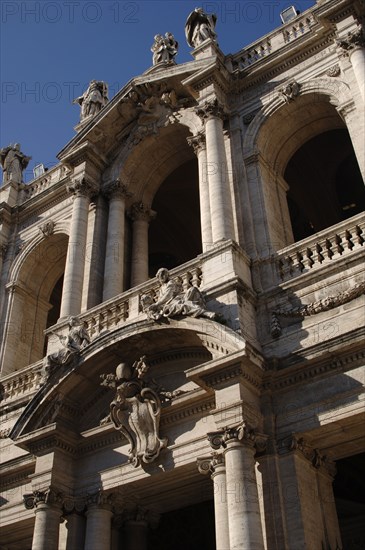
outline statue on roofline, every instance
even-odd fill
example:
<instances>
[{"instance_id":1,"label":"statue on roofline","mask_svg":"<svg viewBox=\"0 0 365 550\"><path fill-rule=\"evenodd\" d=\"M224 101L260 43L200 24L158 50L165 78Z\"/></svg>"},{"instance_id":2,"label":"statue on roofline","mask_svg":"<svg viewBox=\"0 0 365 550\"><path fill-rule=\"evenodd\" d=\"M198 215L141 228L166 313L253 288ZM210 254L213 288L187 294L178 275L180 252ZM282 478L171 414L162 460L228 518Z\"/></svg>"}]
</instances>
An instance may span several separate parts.
<instances>
[{"instance_id":1,"label":"statue on roofline","mask_svg":"<svg viewBox=\"0 0 365 550\"><path fill-rule=\"evenodd\" d=\"M188 45L195 48L208 39L216 41L217 37L215 29L217 18L216 14L208 14L204 12L202 8L196 8L188 17L185 27L185 34Z\"/></svg>"},{"instance_id":2,"label":"statue on roofline","mask_svg":"<svg viewBox=\"0 0 365 550\"><path fill-rule=\"evenodd\" d=\"M108 95L108 86L106 82L100 81L92 80L83 95L73 100L73 104L79 103L81 109L80 118L80 122L82 122L86 119L94 116L109 102Z\"/></svg>"},{"instance_id":3,"label":"statue on roofline","mask_svg":"<svg viewBox=\"0 0 365 550\"><path fill-rule=\"evenodd\" d=\"M3 171L3 183L8 183L6 182L13 181L19 183L23 183L23 171L27 168L28 164L32 157L27 156L20 151L20 144L16 143L17 144L11 144L7 147L0 149L0 158L1 164Z\"/></svg>"},{"instance_id":4,"label":"statue on roofline","mask_svg":"<svg viewBox=\"0 0 365 550\"><path fill-rule=\"evenodd\" d=\"M172 33L166 32L164 37L159 34L155 35L153 44L151 48L153 55L153 65L156 65L160 63L175 63L174 57L176 56L178 49L178 43L175 39Z\"/></svg>"}]
</instances>

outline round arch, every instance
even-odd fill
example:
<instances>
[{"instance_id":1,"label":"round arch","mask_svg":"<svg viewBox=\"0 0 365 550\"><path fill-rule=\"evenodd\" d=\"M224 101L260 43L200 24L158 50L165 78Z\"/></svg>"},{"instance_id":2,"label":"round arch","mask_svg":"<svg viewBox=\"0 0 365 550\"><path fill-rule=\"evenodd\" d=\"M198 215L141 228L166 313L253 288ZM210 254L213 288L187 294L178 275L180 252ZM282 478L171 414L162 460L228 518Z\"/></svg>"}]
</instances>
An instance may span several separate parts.
<instances>
[{"instance_id":1,"label":"round arch","mask_svg":"<svg viewBox=\"0 0 365 550\"><path fill-rule=\"evenodd\" d=\"M43 358L44 354L44 331L47 327L49 311L59 308L62 290L62 279L67 254L68 236L62 227L58 227L50 237L38 236L34 239L21 251L12 268L7 286L9 291L8 296L7 319L7 336L4 340L4 346L2 354L2 362L4 366L4 374L14 370L18 370ZM57 286L58 292L54 292Z\"/></svg>"}]
</instances>

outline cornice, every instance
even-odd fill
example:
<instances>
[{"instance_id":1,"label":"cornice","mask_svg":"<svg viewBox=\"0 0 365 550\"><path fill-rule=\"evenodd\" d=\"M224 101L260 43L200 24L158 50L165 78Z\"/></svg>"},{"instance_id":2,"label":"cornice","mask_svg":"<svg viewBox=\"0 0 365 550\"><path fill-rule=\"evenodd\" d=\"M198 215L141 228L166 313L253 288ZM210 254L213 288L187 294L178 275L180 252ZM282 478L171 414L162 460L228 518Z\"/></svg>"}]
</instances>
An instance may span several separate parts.
<instances>
[{"instance_id":1,"label":"cornice","mask_svg":"<svg viewBox=\"0 0 365 550\"><path fill-rule=\"evenodd\" d=\"M311 380L326 377L330 375L342 373L363 365L365 357L365 348L361 343L358 349L344 353L342 356L333 351L319 357L306 362L304 358L300 364L280 370L270 370L265 373L263 380L263 391L277 391L286 390L294 386L306 384ZM270 360L267 365L272 369L279 360Z\"/></svg>"}]
</instances>

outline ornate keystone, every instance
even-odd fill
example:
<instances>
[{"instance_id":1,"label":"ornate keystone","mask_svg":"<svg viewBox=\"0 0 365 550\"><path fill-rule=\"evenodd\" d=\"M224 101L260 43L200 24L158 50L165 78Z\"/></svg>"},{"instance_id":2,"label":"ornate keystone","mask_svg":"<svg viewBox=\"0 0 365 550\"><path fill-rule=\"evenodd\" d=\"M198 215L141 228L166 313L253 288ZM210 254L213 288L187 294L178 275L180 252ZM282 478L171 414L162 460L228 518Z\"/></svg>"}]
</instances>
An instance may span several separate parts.
<instances>
[{"instance_id":1,"label":"ornate keystone","mask_svg":"<svg viewBox=\"0 0 365 550\"><path fill-rule=\"evenodd\" d=\"M39 227L39 231L44 237L48 237L50 236L54 233L55 223L53 220L49 220L40 225Z\"/></svg>"},{"instance_id":2,"label":"ornate keystone","mask_svg":"<svg viewBox=\"0 0 365 550\"><path fill-rule=\"evenodd\" d=\"M284 99L285 103L289 103L292 101L299 95L300 91L300 84L294 81L294 82L288 84L278 89L278 96Z\"/></svg>"}]
</instances>

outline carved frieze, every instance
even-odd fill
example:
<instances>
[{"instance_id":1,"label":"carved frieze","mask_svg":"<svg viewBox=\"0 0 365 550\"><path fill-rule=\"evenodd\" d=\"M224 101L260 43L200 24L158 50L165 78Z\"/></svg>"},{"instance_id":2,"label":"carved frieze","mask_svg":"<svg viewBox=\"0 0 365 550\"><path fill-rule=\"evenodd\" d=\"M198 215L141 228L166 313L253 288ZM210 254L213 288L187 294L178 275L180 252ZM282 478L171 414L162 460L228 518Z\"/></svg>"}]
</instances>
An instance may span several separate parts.
<instances>
[{"instance_id":1,"label":"carved frieze","mask_svg":"<svg viewBox=\"0 0 365 550\"><path fill-rule=\"evenodd\" d=\"M91 339L83 321L80 321L77 317L73 316L68 319L69 330L67 335L59 335L54 333L58 338L62 347L56 352L46 356L44 362L44 368L46 379L52 372L52 367L57 366L66 366L74 361L85 347L90 344Z\"/></svg>"},{"instance_id":2,"label":"carved frieze","mask_svg":"<svg viewBox=\"0 0 365 550\"><path fill-rule=\"evenodd\" d=\"M343 291L334 296L329 296L320 300L294 308L286 309L279 309L272 312L271 319L271 334L273 337L277 337L281 335L282 329L280 322L280 317L295 318L299 320L307 316L311 316L319 313L324 312L347 303L365 294L365 281L356 284L351 288L345 291Z\"/></svg>"}]
</instances>

